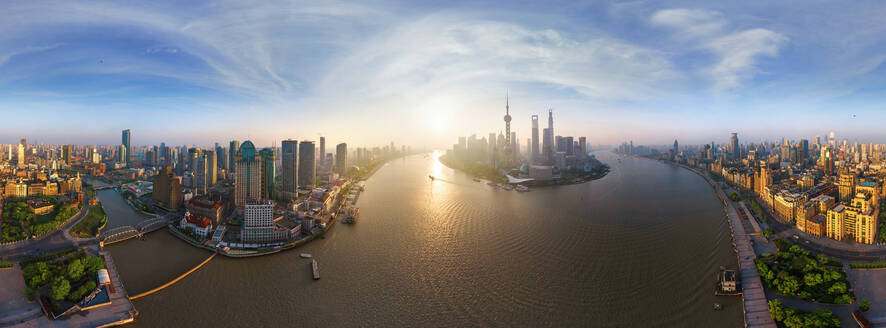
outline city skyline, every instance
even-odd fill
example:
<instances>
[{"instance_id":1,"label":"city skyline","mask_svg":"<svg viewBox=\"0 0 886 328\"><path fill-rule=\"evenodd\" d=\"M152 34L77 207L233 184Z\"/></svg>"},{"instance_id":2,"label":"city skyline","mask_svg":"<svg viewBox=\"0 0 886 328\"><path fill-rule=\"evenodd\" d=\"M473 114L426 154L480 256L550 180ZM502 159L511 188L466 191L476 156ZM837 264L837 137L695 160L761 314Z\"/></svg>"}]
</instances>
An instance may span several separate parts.
<instances>
[{"instance_id":1,"label":"city skyline","mask_svg":"<svg viewBox=\"0 0 886 328\"><path fill-rule=\"evenodd\" d=\"M520 140L530 135L530 115L543 115L547 107L570 119L559 128L563 135L587 135L590 144L617 144L623 140L666 144L676 136L688 143L704 143L724 130L738 131L749 140L778 138L782 135L812 136L828 131L886 143L875 122L886 117L878 108L883 88L883 25L874 23L886 10L886 5L873 2L837 3L804 3L801 13L790 3L755 2L739 5L676 1L649 3L531 4L464 3L392 5L385 3L269 4L203 3L186 9L165 2L139 6L102 2L52 4L37 1L5 5L0 25L6 33L0 40L0 112L13 121L26 121L34 112L45 113L43 124L17 124L0 131L1 143L12 143L23 135L48 143L101 144L116 139L113 132L127 127L137 131L133 144L211 144L218 140L248 139L262 145L292 137L300 140L321 134L335 140L364 140L372 145L408 136L412 147L444 148L453 137L476 131L498 131L506 91L510 94L512 127ZM198 119L202 124L198 131L189 125Z\"/></svg>"}]
</instances>

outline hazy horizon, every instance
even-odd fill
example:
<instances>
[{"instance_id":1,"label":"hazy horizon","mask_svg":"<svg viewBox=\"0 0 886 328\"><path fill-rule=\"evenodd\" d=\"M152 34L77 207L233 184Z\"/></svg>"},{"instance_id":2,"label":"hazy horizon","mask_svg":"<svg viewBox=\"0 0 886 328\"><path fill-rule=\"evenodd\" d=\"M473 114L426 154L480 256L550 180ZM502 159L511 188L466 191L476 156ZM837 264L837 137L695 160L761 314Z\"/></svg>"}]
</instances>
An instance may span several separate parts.
<instances>
[{"instance_id":1,"label":"hazy horizon","mask_svg":"<svg viewBox=\"0 0 886 328\"><path fill-rule=\"evenodd\" d=\"M503 131L506 94L510 95L512 126L522 146L530 135L530 115L538 114L544 124L547 108L553 108L556 134L588 137L588 144L617 144L628 139L637 144L695 144L726 141L732 131L743 141L810 139L835 130L838 139L886 142L879 121L886 119L882 110L886 30L886 3L871 1L840 3L818 1L775 3L764 1L717 4L699 1L574 2L527 4L488 2L280 2L245 4L237 2L149 3L31 1L5 4L0 23L0 110L8 122L0 132L0 143L16 143L22 137L47 143L116 144L122 129L133 129L133 144L210 144L249 139L261 146L289 138L316 140L321 133L332 143L379 145L393 141L415 147L448 148L461 136Z\"/></svg>"}]
</instances>

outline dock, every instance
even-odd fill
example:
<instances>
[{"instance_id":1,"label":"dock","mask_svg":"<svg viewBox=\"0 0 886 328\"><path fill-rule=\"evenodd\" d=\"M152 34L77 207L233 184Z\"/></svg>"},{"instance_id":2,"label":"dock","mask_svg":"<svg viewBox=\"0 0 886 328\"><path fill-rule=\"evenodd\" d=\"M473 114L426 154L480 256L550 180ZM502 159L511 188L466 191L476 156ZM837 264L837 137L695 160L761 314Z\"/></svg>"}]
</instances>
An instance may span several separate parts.
<instances>
[{"instance_id":1,"label":"dock","mask_svg":"<svg viewBox=\"0 0 886 328\"><path fill-rule=\"evenodd\" d=\"M320 279L318 263L316 259L312 259L311 266L312 264L312 276L314 280L316 280Z\"/></svg>"}]
</instances>

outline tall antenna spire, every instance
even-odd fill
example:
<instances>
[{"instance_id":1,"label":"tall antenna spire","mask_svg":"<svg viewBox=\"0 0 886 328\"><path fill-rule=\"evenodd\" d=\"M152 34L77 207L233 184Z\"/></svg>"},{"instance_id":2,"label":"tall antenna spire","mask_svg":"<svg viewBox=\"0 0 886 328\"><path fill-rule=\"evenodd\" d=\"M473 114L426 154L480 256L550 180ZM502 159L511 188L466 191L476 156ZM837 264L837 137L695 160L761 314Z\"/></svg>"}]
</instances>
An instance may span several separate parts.
<instances>
[{"instance_id":1,"label":"tall antenna spire","mask_svg":"<svg viewBox=\"0 0 886 328\"><path fill-rule=\"evenodd\" d=\"M506 114L509 114L509 90L506 89Z\"/></svg>"}]
</instances>

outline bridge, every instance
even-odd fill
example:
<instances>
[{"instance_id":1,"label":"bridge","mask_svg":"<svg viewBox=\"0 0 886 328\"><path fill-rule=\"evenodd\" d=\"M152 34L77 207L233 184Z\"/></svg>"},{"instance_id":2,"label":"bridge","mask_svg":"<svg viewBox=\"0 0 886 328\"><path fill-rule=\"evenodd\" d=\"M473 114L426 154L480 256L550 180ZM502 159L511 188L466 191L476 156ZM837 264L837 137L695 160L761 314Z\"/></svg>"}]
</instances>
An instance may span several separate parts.
<instances>
[{"instance_id":1,"label":"bridge","mask_svg":"<svg viewBox=\"0 0 886 328\"><path fill-rule=\"evenodd\" d=\"M151 232L161 229L167 225L169 221L164 218L155 218L153 219L145 220L139 223L135 226L124 226L111 229L101 233L99 240L102 241L104 245L107 245L127 240L132 238L139 237Z\"/></svg>"}]
</instances>

